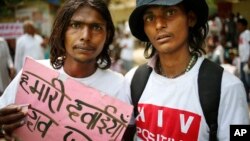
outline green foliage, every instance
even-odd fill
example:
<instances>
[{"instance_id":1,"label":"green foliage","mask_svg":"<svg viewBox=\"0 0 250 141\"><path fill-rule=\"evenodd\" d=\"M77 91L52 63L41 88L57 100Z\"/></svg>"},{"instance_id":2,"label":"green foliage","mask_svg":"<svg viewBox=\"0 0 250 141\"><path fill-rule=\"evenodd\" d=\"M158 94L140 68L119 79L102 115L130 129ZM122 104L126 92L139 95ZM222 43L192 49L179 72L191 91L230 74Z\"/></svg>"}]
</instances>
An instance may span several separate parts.
<instances>
[{"instance_id":1,"label":"green foliage","mask_svg":"<svg viewBox=\"0 0 250 141\"><path fill-rule=\"evenodd\" d=\"M0 20L1 22L4 19L10 19L16 16L14 16L15 14L15 8L16 8L24 3L24 1L28 1L26 0L0 0L0 17L3 17Z\"/></svg>"},{"instance_id":2,"label":"green foliage","mask_svg":"<svg viewBox=\"0 0 250 141\"><path fill-rule=\"evenodd\" d=\"M209 7L209 15L213 15L213 14L217 13L217 7L216 0L206 0Z\"/></svg>"}]
</instances>

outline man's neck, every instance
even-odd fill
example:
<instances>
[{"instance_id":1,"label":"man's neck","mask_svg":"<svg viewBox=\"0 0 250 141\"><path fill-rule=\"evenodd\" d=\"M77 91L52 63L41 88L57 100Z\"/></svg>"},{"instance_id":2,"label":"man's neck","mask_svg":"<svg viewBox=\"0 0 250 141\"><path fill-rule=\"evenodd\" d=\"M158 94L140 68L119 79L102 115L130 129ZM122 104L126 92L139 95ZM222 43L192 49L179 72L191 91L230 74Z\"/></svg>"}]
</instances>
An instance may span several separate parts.
<instances>
[{"instance_id":1,"label":"man's neck","mask_svg":"<svg viewBox=\"0 0 250 141\"><path fill-rule=\"evenodd\" d=\"M72 77L78 78L82 78L87 77L93 74L94 74L97 69L96 64L90 63L67 63L66 60L63 66L64 71L69 75Z\"/></svg>"},{"instance_id":2,"label":"man's neck","mask_svg":"<svg viewBox=\"0 0 250 141\"><path fill-rule=\"evenodd\" d=\"M184 54L178 55L159 55L159 59L158 63L159 63L162 75L167 76L165 77L173 78L180 75L184 73L190 62L192 57L189 52Z\"/></svg>"}]
</instances>

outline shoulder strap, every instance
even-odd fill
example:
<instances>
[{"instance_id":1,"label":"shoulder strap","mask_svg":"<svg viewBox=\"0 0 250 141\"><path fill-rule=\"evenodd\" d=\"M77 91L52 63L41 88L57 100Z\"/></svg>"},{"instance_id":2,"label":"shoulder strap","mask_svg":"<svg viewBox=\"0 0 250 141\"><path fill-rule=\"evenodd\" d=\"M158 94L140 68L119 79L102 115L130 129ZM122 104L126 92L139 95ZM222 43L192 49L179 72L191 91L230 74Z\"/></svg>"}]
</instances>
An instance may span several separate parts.
<instances>
[{"instance_id":1,"label":"shoulder strap","mask_svg":"<svg viewBox=\"0 0 250 141\"><path fill-rule=\"evenodd\" d=\"M217 121L219 105L220 101L221 85L221 81L223 72L223 68L218 65L214 63L213 63L207 59L205 59L201 65L199 72L198 79L198 90L201 106L207 123L210 129L210 133L209 137L210 141L216 141L217 139L217 131L218 125Z\"/></svg>"},{"instance_id":2,"label":"shoulder strap","mask_svg":"<svg viewBox=\"0 0 250 141\"><path fill-rule=\"evenodd\" d=\"M143 92L146 85L151 72L152 72L152 68L147 65L148 64L142 64L144 65L140 65L135 72L131 82L130 88L131 90L131 96L132 102L134 106L134 116L136 117L138 113L137 107L138 103L139 100Z\"/></svg>"}]
</instances>

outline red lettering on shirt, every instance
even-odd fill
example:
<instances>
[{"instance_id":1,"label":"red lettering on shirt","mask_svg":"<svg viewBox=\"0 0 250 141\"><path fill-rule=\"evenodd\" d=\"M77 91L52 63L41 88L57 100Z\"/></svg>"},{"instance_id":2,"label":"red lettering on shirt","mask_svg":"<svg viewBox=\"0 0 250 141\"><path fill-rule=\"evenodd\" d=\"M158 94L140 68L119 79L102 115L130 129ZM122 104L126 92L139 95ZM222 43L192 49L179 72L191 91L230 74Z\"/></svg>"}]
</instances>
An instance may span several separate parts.
<instances>
[{"instance_id":1,"label":"red lettering on shirt","mask_svg":"<svg viewBox=\"0 0 250 141\"><path fill-rule=\"evenodd\" d=\"M201 120L201 116L197 114L187 111L160 106L158 106L150 104L140 104L139 103L138 108L139 113L136 119L137 130L137 134L140 138L144 140L157 141L170 140L181 141L198 140L198 136L200 125Z\"/></svg>"}]
</instances>

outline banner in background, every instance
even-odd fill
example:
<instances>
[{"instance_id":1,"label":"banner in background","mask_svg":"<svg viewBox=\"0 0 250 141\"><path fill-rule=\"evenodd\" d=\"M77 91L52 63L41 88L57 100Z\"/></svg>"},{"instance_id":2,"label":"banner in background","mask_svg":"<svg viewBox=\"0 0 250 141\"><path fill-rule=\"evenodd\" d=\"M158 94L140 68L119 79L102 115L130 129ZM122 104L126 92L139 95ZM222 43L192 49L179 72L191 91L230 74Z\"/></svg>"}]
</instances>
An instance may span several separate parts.
<instances>
[{"instance_id":1,"label":"banner in background","mask_svg":"<svg viewBox=\"0 0 250 141\"><path fill-rule=\"evenodd\" d=\"M10 39L17 38L23 34L23 24L21 23L0 23L0 37L2 37L6 39Z\"/></svg>"}]
</instances>

